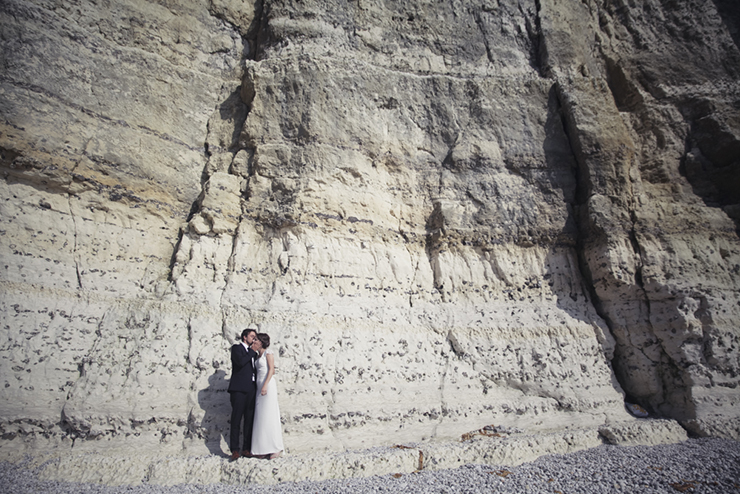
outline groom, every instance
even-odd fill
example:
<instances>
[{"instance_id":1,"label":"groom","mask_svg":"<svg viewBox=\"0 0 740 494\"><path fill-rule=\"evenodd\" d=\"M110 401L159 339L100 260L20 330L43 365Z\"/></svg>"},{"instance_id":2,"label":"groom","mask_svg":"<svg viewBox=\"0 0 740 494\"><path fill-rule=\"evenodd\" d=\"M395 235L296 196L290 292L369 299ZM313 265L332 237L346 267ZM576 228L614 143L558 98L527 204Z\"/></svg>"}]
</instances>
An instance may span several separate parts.
<instances>
[{"instance_id":1,"label":"groom","mask_svg":"<svg viewBox=\"0 0 740 494\"><path fill-rule=\"evenodd\" d=\"M258 354L250 347L256 337L256 330L252 328L243 329L240 341L232 346L231 351L232 373L228 389L232 408L231 420L230 447L232 454L230 459L234 461L241 456L251 456L251 443L256 391L256 386L253 360ZM239 449L240 428L243 428L243 439L242 450Z\"/></svg>"}]
</instances>

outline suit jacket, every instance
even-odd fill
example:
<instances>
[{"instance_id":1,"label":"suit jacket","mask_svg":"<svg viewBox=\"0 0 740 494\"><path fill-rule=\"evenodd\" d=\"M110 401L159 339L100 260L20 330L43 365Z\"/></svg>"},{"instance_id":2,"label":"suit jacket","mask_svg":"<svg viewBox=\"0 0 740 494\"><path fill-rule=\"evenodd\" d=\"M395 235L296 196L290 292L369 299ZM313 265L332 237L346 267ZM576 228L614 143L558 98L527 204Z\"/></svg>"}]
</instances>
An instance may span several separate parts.
<instances>
[{"instance_id":1,"label":"suit jacket","mask_svg":"<svg viewBox=\"0 0 740 494\"><path fill-rule=\"evenodd\" d=\"M248 351L241 342L232 346L231 353L232 373L228 389L228 392L253 392L256 390L255 371L253 364L253 360L258 354L250 348Z\"/></svg>"}]
</instances>

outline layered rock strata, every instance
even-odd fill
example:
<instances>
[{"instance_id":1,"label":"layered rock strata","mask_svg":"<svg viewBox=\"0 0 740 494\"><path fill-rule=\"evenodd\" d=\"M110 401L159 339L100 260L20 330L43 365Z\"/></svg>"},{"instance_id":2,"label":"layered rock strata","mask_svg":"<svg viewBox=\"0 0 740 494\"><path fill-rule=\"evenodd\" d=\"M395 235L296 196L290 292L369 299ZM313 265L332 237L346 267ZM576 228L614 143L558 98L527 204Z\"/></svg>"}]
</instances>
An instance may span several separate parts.
<instances>
[{"instance_id":1,"label":"layered rock strata","mask_svg":"<svg viewBox=\"0 0 740 494\"><path fill-rule=\"evenodd\" d=\"M2 321L0 426L5 450L61 443L84 451L146 443L163 451L222 452L228 427L228 348L244 326L257 326L274 340L286 445L290 452L352 449L410 441L454 438L490 423L544 432L571 426L591 427L631 420L622 405L626 397L658 415L679 420L694 433L738 437L740 282L740 157L738 9L729 2L516 1L468 2L188 2L99 4L10 0L0 7L4 73L0 77L2 172Z\"/></svg>"}]
</instances>

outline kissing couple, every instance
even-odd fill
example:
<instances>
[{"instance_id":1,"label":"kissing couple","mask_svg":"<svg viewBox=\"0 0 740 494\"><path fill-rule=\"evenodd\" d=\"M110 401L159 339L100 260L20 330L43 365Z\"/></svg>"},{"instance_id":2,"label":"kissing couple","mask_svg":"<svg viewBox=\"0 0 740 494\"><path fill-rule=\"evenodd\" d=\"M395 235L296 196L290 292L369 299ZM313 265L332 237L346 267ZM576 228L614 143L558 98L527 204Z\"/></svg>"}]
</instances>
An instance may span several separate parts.
<instances>
[{"instance_id":1,"label":"kissing couple","mask_svg":"<svg viewBox=\"0 0 740 494\"><path fill-rule=\"evenodd\" d=\"M242 330L240 341L231 347L232 373L228 389L232 408L230 439L231 461L237 460L241 456L274 459L280 456L284 449L276 383L274 378L275 368L273 351L269 349L270 343L269 335L265 333L258 333L253 327ZM240 428L243 432L243 443L240 449Z\"/></svg>"}]
</instances>

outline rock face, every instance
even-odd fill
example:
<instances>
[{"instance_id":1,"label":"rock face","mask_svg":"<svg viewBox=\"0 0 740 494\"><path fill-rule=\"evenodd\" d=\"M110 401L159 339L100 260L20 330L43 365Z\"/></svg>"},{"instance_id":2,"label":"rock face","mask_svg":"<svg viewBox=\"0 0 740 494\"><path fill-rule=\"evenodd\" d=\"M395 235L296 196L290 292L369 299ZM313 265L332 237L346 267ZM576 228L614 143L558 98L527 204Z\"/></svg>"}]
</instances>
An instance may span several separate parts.
<instances>
[{"instance_id":1,"label":"rock face","mask_svg":"<svg viewBox=\"0 0 740 494\"><path fill-rule=\"evenodd\" d=\"M140 1L98 2L7 0L0 4L1 209L0 418L4 450L66 444L84 450L144 444L170 451L224 451L228 422L229 347L244 327L257 326L273 338L286 446L290 452L351 449L403 442L454 438L490 423L542 432L573 426L594 427L631 420L622 403L639 403L653 414L678 420L693 433L738 437L740 430L740 54L739 6L729 0L644 1L599 0L385 1Z\"/></svg>"}]
</instances>

